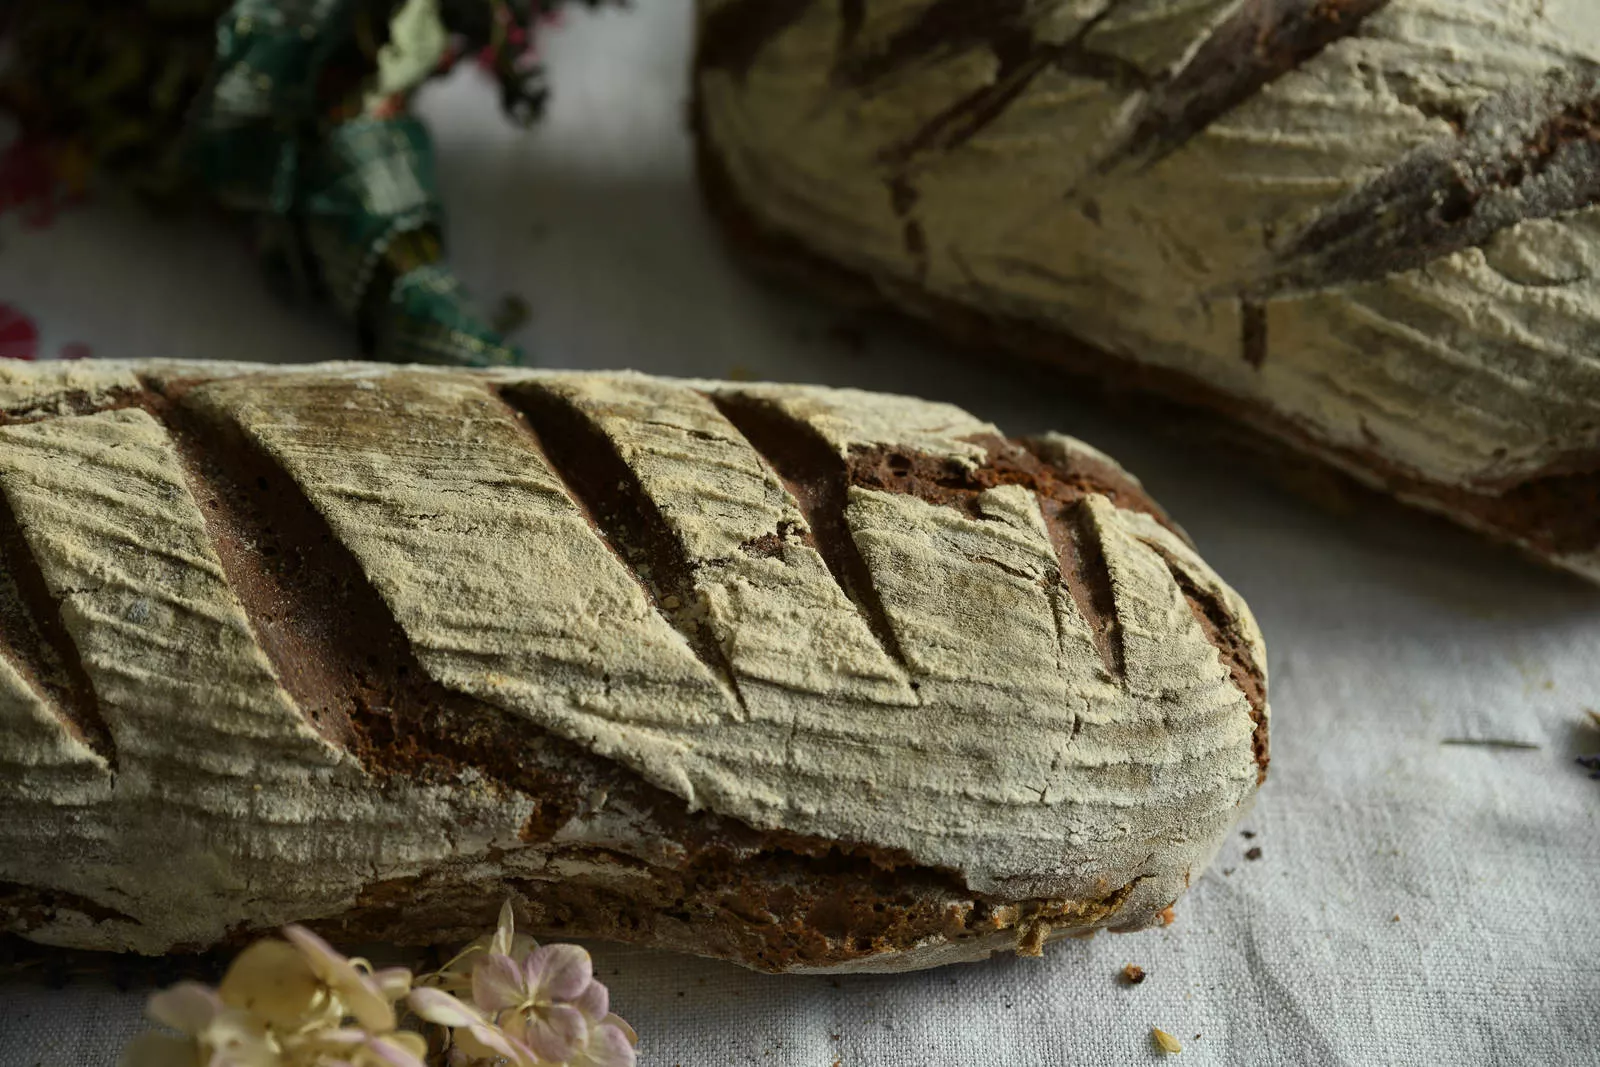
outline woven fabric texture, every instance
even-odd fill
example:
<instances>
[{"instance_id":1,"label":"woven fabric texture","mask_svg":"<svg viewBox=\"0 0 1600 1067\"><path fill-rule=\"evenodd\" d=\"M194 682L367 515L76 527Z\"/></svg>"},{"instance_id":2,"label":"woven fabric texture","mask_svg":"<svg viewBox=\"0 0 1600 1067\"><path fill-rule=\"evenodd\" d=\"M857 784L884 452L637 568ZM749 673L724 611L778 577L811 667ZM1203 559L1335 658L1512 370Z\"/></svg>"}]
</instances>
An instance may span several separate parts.
<instances>
[{"instance_id":1,"label":"woven fabric texture","mask_svg":"<svg viewBox=\"0 0 1600 1067\"><path fill-rule=\"evenodd\" d=\"M628 13L577 16L548 41L555 94L547 125L527 134L503 122L488 80L468 69L424 96L422 111L436 133L440 187L452 221L452 264L484 300L515 293L533 309L516 341L543 365L626 367L671 374L776 378L910 392L957 402L1017 433L1055 428L1082 436L1123 460L1193 535L1209 561L1249 599L1269 640L1274 721L1272 774L1252 813L1164 930L1052 945L1043 960L1009 958L914 975L839 979L766 977L714 962L614 946L592 946L615 1006L642 1034L641 1061L651 1067L1051 1067L1158 1063L1153 1026L1178 1038L1182 1065L1589 1064L1600 1062L1600 786L1576 760L1600 751L1585 709L1600 706L1600 591L1543 571L1431 519L1361 500L1335 513L1303 504L1238 471L1228 457L1127 426L1072 388L885 332L748 280L727 258L697 200L684 115L690 0L649 0ZM171 228L102 198L39 230L0 218L0 299L38 321L43 351L84 344L101 356L297 360L351 355L337 326L281 308L264 291L242 243L203 218ZM141 994L88 983L55 990L15 982L0 987L0 1067L103 1067L140 1027ZM1510 739L1536 748L1454 745L1458 739ZM1149 976L1135 987L1117 980L1128 962Z\"/></svg>"}]
</instances>

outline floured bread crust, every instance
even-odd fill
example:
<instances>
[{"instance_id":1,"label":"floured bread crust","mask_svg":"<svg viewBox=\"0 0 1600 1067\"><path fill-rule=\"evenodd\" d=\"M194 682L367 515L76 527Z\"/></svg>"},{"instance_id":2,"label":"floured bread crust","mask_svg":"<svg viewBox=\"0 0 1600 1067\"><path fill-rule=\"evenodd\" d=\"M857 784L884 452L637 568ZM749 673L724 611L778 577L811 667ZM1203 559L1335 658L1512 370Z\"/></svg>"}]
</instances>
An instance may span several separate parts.
<instances>
[{"instance_id":1,"label":"floured bread crust","mask_svg":"<svg viewBox=\"0 0 1600 1067\"><path fill-rule=\"evenodd\" d=\"M860 277L852 285L961 335L1214 409L1406 500L1444 513L1587 576L1600 578L1600 378L1592 353L1600 312L1600 10L1589 0L794 0L704 0L696 91L708 190L720 215Z\"/></svg>"},{"instance_id":2,"label":"floured bread crust","mask_svg":"<svg viewBox=\"0 0 1600 1067\"><path fill-rule=\"evenodd\" d=\"M532 928L671 946L774 970L903 969L1039 946L1053 935L1151 924L1200 871L1255 790L1266 768L1265 652L1248 610L1128 475L1102 454L1064 435L1019 442L952 406L845 390L536 371L473 373L346 364L291 369L156 363L9 370L0 386L0 762L0 923L45 944L154 952L202 948L288 921L311 921L335 936L417 942L461 937L511 895Z\"/></svg>"}]
</instances>

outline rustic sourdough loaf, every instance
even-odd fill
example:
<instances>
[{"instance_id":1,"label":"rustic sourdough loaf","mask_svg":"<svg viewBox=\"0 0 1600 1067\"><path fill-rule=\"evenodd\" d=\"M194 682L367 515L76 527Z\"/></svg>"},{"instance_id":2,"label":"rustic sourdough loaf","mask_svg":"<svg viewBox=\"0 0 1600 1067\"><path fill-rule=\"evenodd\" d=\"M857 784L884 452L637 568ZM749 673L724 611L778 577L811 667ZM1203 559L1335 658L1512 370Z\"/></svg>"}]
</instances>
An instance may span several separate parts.
<instances>
[{"instance_id":1,"label":"rustic sourdough loaf","mask_svg":"<svg viewBox=\"0 0 1600 1067\"><path fill-rule=\"evenodd\" d=\"M286 369L198 363L95 363L0 368L0 927L47 944L156 953L215 945L294 919L336 937L414 943L464 937L486 925L507 894L531 928L668 946L774 970L913 968L1038 947L1050 936L1152 924L1202 869L1257 787L1266 763L1265 655L1250 613L1129 475L1104 455L1066 436L1015 441L953 406L844 390L560 372L450 372L345 364Z\"/></svg>"},{"instance_id":2,"label":"rustic sourdough loaf","mask_svg":"<svg viewBox=\"0 0 1600 1067\"><path fill-rule=\"evenodd\" d=\"M1104 380L1221 413L1271 451L1311 456L1402 499L1443 513L1591 578L1600 579L1600 19L1596 0L703 0L696 94L705 184L713 207L743 244L856 296L866 293L969 341L1009 348Z\"/></svg>"}]
</instances>

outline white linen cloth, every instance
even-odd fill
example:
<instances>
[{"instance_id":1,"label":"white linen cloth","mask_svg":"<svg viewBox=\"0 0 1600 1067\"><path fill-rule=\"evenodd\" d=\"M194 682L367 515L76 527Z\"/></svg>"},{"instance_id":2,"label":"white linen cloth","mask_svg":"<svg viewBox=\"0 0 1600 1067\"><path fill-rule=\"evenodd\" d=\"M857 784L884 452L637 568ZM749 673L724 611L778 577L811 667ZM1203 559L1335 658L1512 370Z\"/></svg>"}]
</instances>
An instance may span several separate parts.
<instances>
[{"instance_id":1,"label":"white linen cloth","mask_svg":"<svg viewBox=\"0 0 1600 1067\"><path fill-rule=\"evenodd\" d=\"M1008 958L913 975L840 979L762 976L720 963L617 946L592 946L615 1006L642 1034L641 1062L652 1067L1046 1067L1157 1062L1152 1026L1182 1041L1181 1064L1600 1064L1600 787L1575 760L1600 751L1584 708L1600 706L1600 591L1536 568L1436 521L1387 509L1333 516L1245 478L1221 456L1124 427L1071 386L848 323L836 311L753 284L725 256L696 196L685 117L690 0L643 0L632 12L574 16L547 41L556 92L548 122L527 134L500 119L489 86L472 70L429 92L423 107L438 138L455 265L486 303L507 290L528 300L534 317L516 338L541 364L715 376L733 373L916 393L959 403L1017 433L1057 428L1097 443L1137 473L1255 609L1270 646L1273 723L1271 777L1243 828L1177 909L1178 922L1166 930L1052 945L1043 960ZM51 229L28 230L15 214L0 221L0 300L37 318L47 353L75 341L103 356L295 360L350 357L350 340L334 322L285 309L266 293L239 235L197 218L175 228L105 201L66 211ZM141 1026L141 997L90 984L57 990L0 985L0 1067L102 1067ZM1450 738L1507 738L1539 746L1520 750L1445 745ZM1115 980L1130 961L1149 974L1138 987Z\"/></svg>"}]
</instances>

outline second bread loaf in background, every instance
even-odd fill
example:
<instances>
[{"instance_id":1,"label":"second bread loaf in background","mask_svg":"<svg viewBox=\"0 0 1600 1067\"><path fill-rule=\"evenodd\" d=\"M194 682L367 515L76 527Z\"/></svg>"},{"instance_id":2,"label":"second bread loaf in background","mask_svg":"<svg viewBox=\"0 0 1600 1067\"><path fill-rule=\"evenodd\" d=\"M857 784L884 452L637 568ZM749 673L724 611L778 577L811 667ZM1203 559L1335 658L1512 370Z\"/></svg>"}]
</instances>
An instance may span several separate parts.
<instances>
[{"instance_id":1,"label":"second bread loaf in background","mask_svg":"<svg viewBox=\"0 0 1600 1067\"><path fill-rule=\"evenodd\" d=\"M857 301L865 298L904 311L969 344L1010 350L1158 400L1158 418L1199 411L1298 475L1308 455L1331 469L1600 581L1600 285L1600 5L1591 0L905 0L703 1L696 92L703 181L713 210L744 249Z\"/></svg>"}]
</instances>

